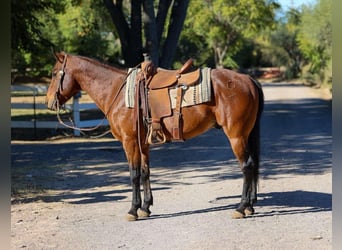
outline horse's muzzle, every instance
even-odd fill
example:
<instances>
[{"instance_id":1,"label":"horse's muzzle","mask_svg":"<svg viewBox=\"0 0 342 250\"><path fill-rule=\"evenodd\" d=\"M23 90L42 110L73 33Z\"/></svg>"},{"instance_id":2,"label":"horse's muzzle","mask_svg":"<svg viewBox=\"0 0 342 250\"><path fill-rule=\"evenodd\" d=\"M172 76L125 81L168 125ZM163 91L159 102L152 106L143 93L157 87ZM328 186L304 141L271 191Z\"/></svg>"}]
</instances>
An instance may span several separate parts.
<instances>
[{"instance_id":1,"label":"horse's muzzle","mask_svg":"<svg viewBox=\"0 0 342 250\"><path fill-rule=\"evenodd\" d=\"M58 103L56 99L55 98L49 99L47 98L45 102L45 105L46 103L48 109L55 111L57 110Z\"/></svg>"}]
</instances>

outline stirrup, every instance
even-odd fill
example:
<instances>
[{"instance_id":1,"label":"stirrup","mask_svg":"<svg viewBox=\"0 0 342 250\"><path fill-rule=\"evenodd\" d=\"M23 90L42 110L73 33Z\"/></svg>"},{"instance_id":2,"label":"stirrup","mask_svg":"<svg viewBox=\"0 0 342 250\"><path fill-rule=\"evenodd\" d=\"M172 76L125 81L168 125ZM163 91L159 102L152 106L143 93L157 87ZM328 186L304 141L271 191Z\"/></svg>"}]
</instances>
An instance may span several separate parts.
<instances>
[{"instance_id":1,"label":"stirrup","mask_svg":"<svg viewBox=\"0 0 342 250\"><path fill-rule=\"evenodd\" d=\"M147 135L147 143L151 145L157 145L162 144L166 142L166 137L162 130L160 129L154 130L152 127L152 123L149 127Z\"/></svg>"}]
</instances>

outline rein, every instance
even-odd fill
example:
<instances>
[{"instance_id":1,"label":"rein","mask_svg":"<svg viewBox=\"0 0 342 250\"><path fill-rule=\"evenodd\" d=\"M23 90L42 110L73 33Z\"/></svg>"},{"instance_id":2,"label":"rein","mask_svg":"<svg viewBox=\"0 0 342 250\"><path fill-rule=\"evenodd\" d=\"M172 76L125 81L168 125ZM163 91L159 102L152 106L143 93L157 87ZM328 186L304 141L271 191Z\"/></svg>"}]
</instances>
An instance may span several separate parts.
<instances>
[{"instance_id":1,"label":"rein","mask_svg":"<svg viewBox=\"0 0 342 250\"><path fill-rule=\"evenodd\" d=\"M121 84L119 89L113 99L108 109L100 123L93 127L89 128L80 128L73 125L69 125L67 124L61 119L60 114L60 105L58 100L58 96L60 91L63 90L63 85L62 85L65 73L67 54L66 53L63 61L62 68L58 73L60 74L60 79L59 84L57 90L55 94L55 99L57 103L57 118L60 124L61 124L66 127L74 130L83 131L92 131L98 129L103 123L106 120L107 116L111 110L114 103L118 97L121 91L125 85L128 77L131 73L132 71L128 73ZM109 130L96 137L101 137L109 133L111 131ZM137 68L141 65L139 63L138 65L133 68ZM73 124L72 119L71 122Z\"/></svg>"}]
</instances>

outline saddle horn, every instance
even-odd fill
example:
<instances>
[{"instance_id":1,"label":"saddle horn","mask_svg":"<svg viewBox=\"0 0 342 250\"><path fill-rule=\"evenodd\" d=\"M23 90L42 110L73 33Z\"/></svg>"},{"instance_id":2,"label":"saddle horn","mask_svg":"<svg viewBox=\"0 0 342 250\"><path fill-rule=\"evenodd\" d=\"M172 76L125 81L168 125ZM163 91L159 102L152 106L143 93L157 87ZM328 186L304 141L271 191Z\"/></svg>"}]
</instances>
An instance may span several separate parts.
<instances>
[{"instance_id":1,"label":"saddle horn","mask_svg":"<svg viewBox=\"0 0 342 250\"><path fill-rule=\"evenodd\" d=\"M193 59L191 58L187 60L178 72L180 74L186 73L193 65Z\"/></svg>"}]
</instances>

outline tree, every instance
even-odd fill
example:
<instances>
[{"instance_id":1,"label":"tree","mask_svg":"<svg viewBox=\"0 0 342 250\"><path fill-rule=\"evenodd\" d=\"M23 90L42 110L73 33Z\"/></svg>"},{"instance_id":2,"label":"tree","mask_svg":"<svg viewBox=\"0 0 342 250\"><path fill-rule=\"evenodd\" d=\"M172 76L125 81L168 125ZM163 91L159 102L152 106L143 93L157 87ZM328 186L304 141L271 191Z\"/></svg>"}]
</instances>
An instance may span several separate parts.
<instances>
[{"instance_id":1,"label":"tree","mask_svg":"<svg viewBox=\"0 0 342 250\"><path fill-rule=\"evenodd\" d=\"M189 2L189 0L160 0L156 7L153 0L132 0L130 5L121 0L113 1L111 0L103 0L104 3L110 14L120 39L122 54L126 66L129 67L135 66L143 60L142 53L148 53L155 65L170 69L174 57L178 41L185 18ZM167 26L167 32L164 30Z\"/></svg>"},{"instance_id":2,"label":"tree","mask_svg":"<svg viewBox=\"0 0 342 250\"><path fill-rule=\"evenodd\" d=\"M285 78L295 78L301 75L303 65L305 64L305 59L299 47L297 39L299 32L299 27L301 20L301 14L300 10L290 8L285 14L285 16L279 20L275 29L270 31L268 30L265 31L265 39L259 42L262 44L262 50L264 57L268 60L275 66L286 66Z\"/></svg>"},{"instance_id":3,"label":"tree","mask_svg":"<svg viewBox=\"0 0 342 250\"><path fill-rule=\"evenodd\" d=\"M21 48L25 50L33 50L40 43L50 45L50 42L42 36L41 32L41 28L45 26L43 22L37 18L37 14L45 12L52 9L57 13L63 11L65 6L61 1L56 0L44 1L40 0L40 1L29 0L25 1L13 0L11 2L11 24L11 45L13 49Z\"/></svg>"},{"instance_id":4,"label":"tree","mask_svg":"<svg viewBox=\"0 0 342 250\"><path fill-rule=\"evenodd\" d=\"M307 4L303 5L299 8L290 8L283 17L278 20L276 28L270 31L266 29L262 38L257 41L260 45L263 57L273 65L286 67L285 78L294 78L301 77L313 83L317 84L326 83L331 84L332 72L332 47L331 8L331 0L320 0L313 4Z\"/></svg>"},{"instance_id":5,"label":"tree","mask_svg":"<svg viewBox=\"0 0 342 250\"><path fill-rule=\"evenodd\" d=\"M249 38L267 27L272 27L274 24L275 10L280 6L274 1L246 0L209 0L205 1L193 0L190 4L187 20L185 26L187 30L191 30L196 34L196 38L200 37L201 41L205 42L214 55L216 67L238 67L232 58L239 50L242 46L244 39Z\"/></svg>"},{"instance_id":6,"label":"tree","mask_svg":"<svg viewBox=\"0 0 342 250\"><path fill-rule=\"evenodd\" d=\"M102 2L87 0L68 0L62 1L54 0L22 1L12 0L12 68L18 69L18 75L23 75L28 74L32 76L49 75L55 60L51 52L51 48L58 50L63 50L69 53L75 53L96 58L113 63L118 63L119 54L116 34L112 32L114 27L106 10ZM28 67L32 70L27 72Z\"/></svg>"},{"instance_id":7,"label":"tree","mask_svg":"<svg viewBox=\"0 0 342 250\"><path fill-rule=\"evenodd\" d=\"M309 65L308 73L312 76L317 75L319 82L326 82L331 81L332 71L331 59L332 57L332 26L331 21L332 0L319 0L314 6L303 6L301 21L299 28L299 33L297 39L300 48Z\"/></svg>"},{"instance_id":8,"label":"tree","mask_svg":"<svg viewBox=\"0 0 342 250\"><path fill-rule=\"evenodd\" d=\"M115 61L111 58L117 54L115 50L112 46L116 39L116 35L112 33L113 26L110 20L110 16L106 14L106 10L103 5L104 4L95 1L85 0L80 1L80 4L75 5L76 3L72 0L66 2L66 6L67 12L56 15L57 22L56 26L57 28L53 30L49 29L43 29L44 33L54 44L58 48L70 53L75 53L107 61ZM50 24L47 28L51 28ZM45 21L48 23L49 19Z\"/></svg>"},{"instance_id":9,"label":"tree","mask_svg":"<svg viewBox=\"0 0 342 250\"><path fill-rule=\"evenodd\" d=\"M24 75L29 63L33 61L35 62L40 60L32 60L32 56L41 55L42 47L49 48L52 44L47 38L43 36L41 30L44 26L44 23L38 17L38 13L46 13L53 9L55 14L64 11L64 3L60 1L56 0L43 1L31 0L24 1L12 0L11 3L11 41L12 67L18 69Z\"/></svg>"}]
</instances>

